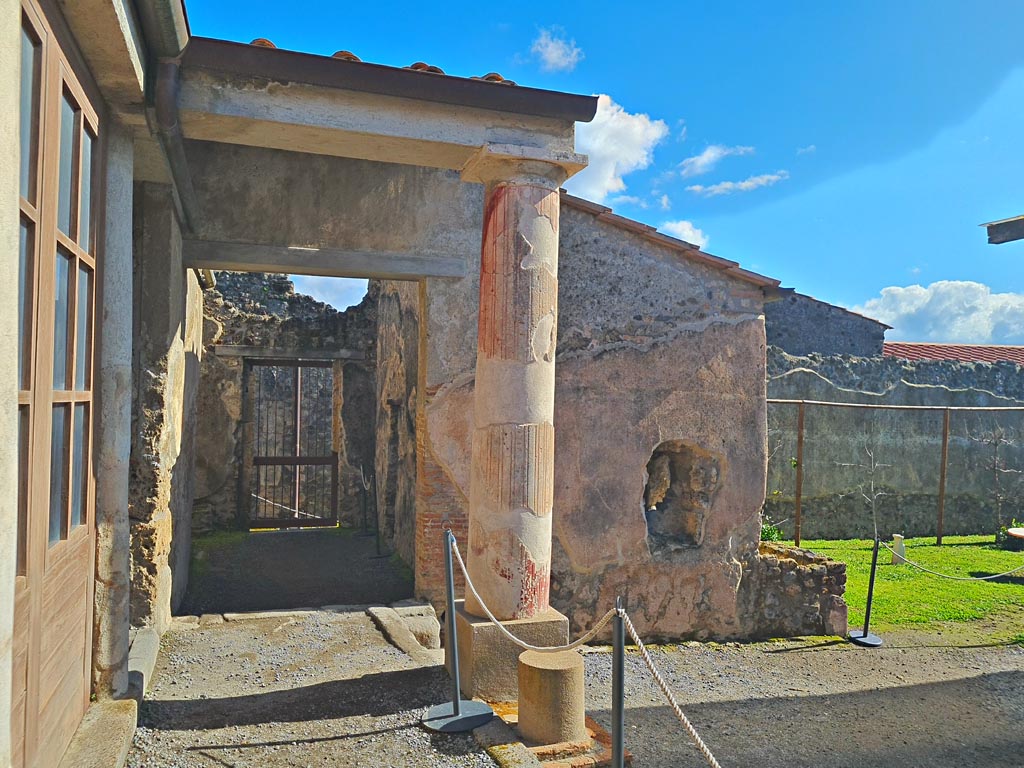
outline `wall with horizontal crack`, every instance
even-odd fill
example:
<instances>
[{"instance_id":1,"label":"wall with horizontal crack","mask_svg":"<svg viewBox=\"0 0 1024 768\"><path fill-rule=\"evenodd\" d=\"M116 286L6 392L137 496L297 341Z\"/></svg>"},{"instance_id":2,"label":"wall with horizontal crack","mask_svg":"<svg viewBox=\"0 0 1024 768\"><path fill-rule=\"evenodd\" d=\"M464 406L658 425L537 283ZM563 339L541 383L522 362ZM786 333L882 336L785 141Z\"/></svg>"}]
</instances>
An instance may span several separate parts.
<instances>
[{"instance_id":1,"label":"wall with horizontal crack","mask_svg":"<svg viewBox=\"0 0 1024 768\"><path fill-rule=\"evenodd\" d=\"M559 310L555 408L556 451L551 602L569 616L574 632L589 626L623 595L642 635L679 638L734 638L758 635L779 622L756 613L764 603L755 597L767 572L759 566L760 511L764 497L766 428L763 295L758 287L635 231L599 219L595 213L563 202L560 233ZM449 522L464 548L472 426L478 283L475 271L463 281L427 281L425 308L426 380L418 441L416 588L419 596L441 600L441 526ZM687 455L667 467L668 486L678 485L649 512L649 467L667 447ZM678 522L683 509L699 511L699 523ZM657 507L666 497L677 506L660 516Z\"/></svg>"},{"instance_id":2,"label":"wall with horizontal crack","mask_svg":"<svg viewBox=\"0 0 1024 768\"><path fill-rule=\"evenodd\" d=\"M915 362L887 357L817 356L795 357L770 347L768 357L768 394L770 398L881 405L940 406L935 411L904 411L806 406L801 526L803 538L852 538L873 536L876 522L881 535L933 536L937 533L944 407L1024 407L1024 369L1012 363ZM967 411L951 411L943 527L944 534L994 534L999 525L1024 515L1024 411ZM766 512L789 535L793 535L797 428L797 405L773 404L769 405L769 470Z\"/></svg>"}]
</instances>

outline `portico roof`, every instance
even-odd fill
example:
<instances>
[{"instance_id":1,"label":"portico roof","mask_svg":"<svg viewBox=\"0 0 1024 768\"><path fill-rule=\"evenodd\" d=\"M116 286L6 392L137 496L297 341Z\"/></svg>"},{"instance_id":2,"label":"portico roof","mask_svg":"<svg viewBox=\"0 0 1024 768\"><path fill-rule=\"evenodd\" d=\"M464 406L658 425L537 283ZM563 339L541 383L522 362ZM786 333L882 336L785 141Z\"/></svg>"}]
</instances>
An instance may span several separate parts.
<instances>
[{"instance_id":1,"label":"portico roof","mask_svg":"<svg viewBox=\"0 0 1024 768\"><path fill-rule=\"evenodd\" d=\"M278 83L297 83L527 115L574 121L589 122L596 115L597 97L518 86L509 81L458 77L444 74L435 68L396 67L359 61L352 58L331 57L280 49L266 45L244 44L209 38L192 36L182 56L182 65L250 78L259 78Z\"/></svg>"}]
</instances>

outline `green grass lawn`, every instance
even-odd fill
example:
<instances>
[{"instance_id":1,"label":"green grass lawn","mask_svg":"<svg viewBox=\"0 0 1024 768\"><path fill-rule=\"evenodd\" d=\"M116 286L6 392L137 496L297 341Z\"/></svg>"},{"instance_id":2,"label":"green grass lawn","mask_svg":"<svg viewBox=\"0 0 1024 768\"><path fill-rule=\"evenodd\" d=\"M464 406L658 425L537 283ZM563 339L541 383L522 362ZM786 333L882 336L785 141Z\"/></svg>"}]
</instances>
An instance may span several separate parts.
<instances>
[{"instance_id":1,"label":"green grass lawn","mask_svg":"<svg viewBox=\"0 0 1024 768\"><path fill-rule=\"evenodd\" d=\"M936 577L907 564L891 565L892 554L881 547L871 619L871 630L920 627L945 622L969 622L989 618L1004 626L1009 638L1024 637L1024 570L1000 579L987 581L953 581ZM936 546L934 538L914 538L905 540L907 558L931 569L956 576L981 576L1003 572L1024 565L1024 552L1013 552L997 549L990 536L946 536L942 546ZM873 543L869 540L804 540L800 545L815 552L847 563L848 582L845 598L849 608L849 624L852 629L863 625Z\"/></svg>"}]
</instances>

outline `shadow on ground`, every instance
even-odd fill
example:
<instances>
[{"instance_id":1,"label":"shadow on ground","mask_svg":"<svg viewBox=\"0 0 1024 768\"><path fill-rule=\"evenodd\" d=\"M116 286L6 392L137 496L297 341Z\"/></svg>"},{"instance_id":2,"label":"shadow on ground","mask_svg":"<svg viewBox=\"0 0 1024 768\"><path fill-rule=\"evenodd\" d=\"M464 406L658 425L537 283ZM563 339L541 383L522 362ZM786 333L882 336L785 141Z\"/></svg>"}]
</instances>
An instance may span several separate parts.
<instances>
[{"instance_id":1,"label":"shadow on ground","mask_svg":"<svg viewBox=\"0 0 1024 768\"><path fill-rule=\"evenodd\" d=\"M337 604L385 604L413 596L413 575L396 557L378 556L375 538L358 535L349 528L220 533L193 541L193 559L187 595L179 612L185 615L310 607Z\"/></svg>"},{"instance_id":2,"label":"shadow on ground","mask_svg":"<svg viewBox=\"0 0 1024 768\"><path fill-rule=\"evenodd\" d=\"M684 710L721 763L727 766L847 768L1018 768L1024 763L1024 672L1001 672L942 682L849 693L800 697L788 696L684 705ZM650 768L681 768L703 766L704 760L688 741L679 723L668 707L645 707L626 710L627 749L634 753L634 764ZM604 727L612 725L608 710L595 713Z\"/></svg>"},{"instance_id":3,"label":"shadow on ground","mask_svg":"<svg viewBox=\"0 0 1024 768\"><path fill-rule=\"evenodd\" d=\"M211 730L219 728L277 723L319 721L367 715L377 718L387 715L433 705L444 701L447 677L440 666L369 674L353 679L334 680L310 685L246 695L218 698L147 700L144 704L144 719L148 727L177 730Z\"/></svg>"}]
</instances>

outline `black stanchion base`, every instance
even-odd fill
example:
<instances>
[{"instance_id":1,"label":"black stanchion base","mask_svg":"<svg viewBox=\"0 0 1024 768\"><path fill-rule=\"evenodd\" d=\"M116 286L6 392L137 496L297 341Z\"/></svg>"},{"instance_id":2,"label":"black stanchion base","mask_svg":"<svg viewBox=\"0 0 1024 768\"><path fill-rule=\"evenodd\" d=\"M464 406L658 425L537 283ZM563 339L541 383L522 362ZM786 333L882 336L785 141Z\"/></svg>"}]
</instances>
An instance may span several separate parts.
<instances>
[{"instance_id":1,"label":"black stanchion base","mask_svg":"<svg viewBox=\"0 0 1024 768\"><path fill-rule=\"evenodd\" d=\"M866 633L862 630L854 630L849 632L848 638L851 643L864 647L869 647L874 648L882 646L883 642L881 638L873 633L869 632Z\"/></svg>"},{"instance_id":2,"label":"black stanchion base","mask_svg":"<svg viewBox=\"0 0 1024 768\"><path fill-rule=\"evenodd\" d=\"M460 713L454 716L452 701L430 707L421 723L430 730L445 733L465 732L486 724L494 717L493 709L484 702L462 699L459 703Z\"/></svg>"}]
</instances>

